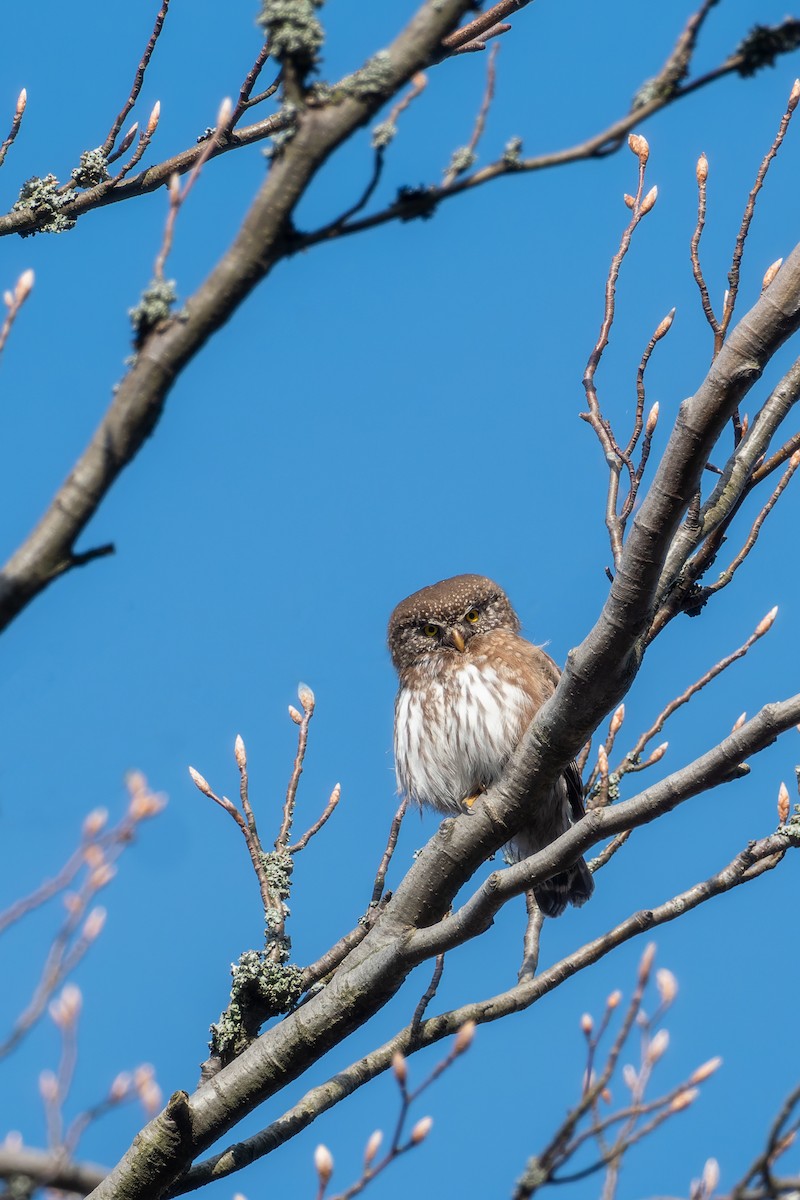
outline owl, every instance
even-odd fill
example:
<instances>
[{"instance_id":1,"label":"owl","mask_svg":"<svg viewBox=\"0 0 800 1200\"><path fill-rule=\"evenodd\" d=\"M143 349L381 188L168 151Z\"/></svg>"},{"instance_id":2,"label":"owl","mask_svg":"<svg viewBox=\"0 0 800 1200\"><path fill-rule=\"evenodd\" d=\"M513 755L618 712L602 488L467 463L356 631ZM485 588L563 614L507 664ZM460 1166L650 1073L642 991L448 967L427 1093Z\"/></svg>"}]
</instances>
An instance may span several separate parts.
<instances>
[{"instance_id":1,"label":"owl","mask_svg":"<svg viewBox=\"0 0 800 1200\"><path fill-rule=\"evenodd\" d=\"M414 593L395 607L388 626L388 645L400 682L395 708L394 750L398 788L413 801L450 816L466 811L479 795L499 779L535 713L554 692L561 673L551 657L519 635L520 622L504 591L488 577L467 574L447 579ZM574 761L547 794L538 796L525 826L504 849L510 862L522 860L552 842L584 814L580 774ZM533 889L538 905L547 916L560 916L568 903L579 907L593 894L593 879L583 859Z\"/></svg>"}]
</instances>

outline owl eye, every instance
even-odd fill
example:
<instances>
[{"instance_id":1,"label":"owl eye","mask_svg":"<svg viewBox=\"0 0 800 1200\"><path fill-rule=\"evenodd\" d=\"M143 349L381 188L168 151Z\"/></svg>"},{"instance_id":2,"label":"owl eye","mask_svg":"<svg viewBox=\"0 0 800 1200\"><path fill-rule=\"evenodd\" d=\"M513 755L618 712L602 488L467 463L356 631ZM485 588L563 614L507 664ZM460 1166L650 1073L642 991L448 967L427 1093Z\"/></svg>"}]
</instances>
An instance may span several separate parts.
<instances>
[{"instance_id":1,"label":"owl eye","mask_svg":"<svg viewBox=\"0 0 800 1200\"><path fill-rule=\"evenodd\" d=\"M422 631L425 637L429 638L433 638L437 636L439 632L439 625L428 623L422 626Z\"/></svg>"},{"instance_id":2,"label":"owl eye","mask_svg":"<svg viewBox=\"0 0 800 1200\"><path fill-rule=\"evenodd\" d=\"M465 618L468 623L473 624L477 623L479 619L480 614L476 608L472 608L465 614Z\"/></svg>"}]
</instances>

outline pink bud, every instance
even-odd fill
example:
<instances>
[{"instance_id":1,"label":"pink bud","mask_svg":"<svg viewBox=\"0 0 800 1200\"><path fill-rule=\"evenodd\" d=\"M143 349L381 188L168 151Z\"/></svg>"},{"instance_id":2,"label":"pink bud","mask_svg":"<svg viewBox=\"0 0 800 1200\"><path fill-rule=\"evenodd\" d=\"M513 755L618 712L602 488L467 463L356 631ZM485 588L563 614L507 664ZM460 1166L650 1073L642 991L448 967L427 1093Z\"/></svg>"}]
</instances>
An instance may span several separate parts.
<instances>
[{"instance_id":1,"label":"pink bud","mask_svg":"<svg viewBox=\"0 0 800 1200\"><path fill-rule=\"evenodd\" d=\"M320 1183L324 1187L329 1181L332 1175L334 1167L334 1161L330 1151L324 1144L319 1144L314 1151L314 1163Z\"/></svg>"},{"instance_id":2,"label":"pink bud","mask_svg":"<svg viewBox=\"0 0 800 1200\"><path fill-rule=\"evenodd\" d=\"M240 770L245 770L247 765L247 761L245 745L241 736L237 734L235 741L234 752L237 765Z\"/></svg>"},{"instance_id":3,"label":"pink bud","mask_svg":"<svg viewBox=\"0 0 800 1200\"><path fill-rule=\"evenodd\" d=\"M701 154L696 167L696 176L698 185L704 185L707 180L709 170L709 166L707 158L705 154Z\"/></svg>"},{"instance_id":4,"label":"pink bud","mask_svg":"<svg viewBox=\"0 0 800 1200\"><path fill-rule=\"evenodd\" d=\"M151 112L146 130L146 134L150 136L154 133L159 122L161 107L160 101L157 100Z\"/></svg>"},{"instance_id":5,"label":"pink bud","mask_svg":"<svg viewBox=\"0 0 800 1200\"><path fill-rule=\"evenodd\" d=\"M433 1124L433 1120L431 1116L426 1116L417 1121L412 1130L410 1140L413 1145L418 1145L428 1136Z\"/></svg>"},{"instance_id":6,"label":"pink bud","mask_svg":"<svg viewBox=\"0 0 800 1200\"><path fill-rule=\"evenodd\" d=\"M647 214L655 205L658 195L658 189L655 185L646 195L643 200L641 205L640 212L643 215Z\"/></svg>"},{"instance_id":7,"label":"pink bud","mask_svg":"<svg viewBox=\"0 0 800 1200\"><path fill-rule=\"evenodd\" d=\"M83 837L87 839L91 839L96 837L100 833L107 823L108 819L108 810L101 807L91 811L84 820L82 829Z\"/></svg>"},{"instance_id":8,"label":"pink bud","mask_svg":"<svg viewBox=\"0 0 800 1200\"><path fill-rule=\"evenodd\" d=\"M690 1078L689 1083L693 1085L703 1082L719 1069L723 1061L721 1057L714 1057L703 1064L695 1070Z\"/></svg>"},{"instance_id":9,"label":"pink bud","mask_svg":"<svg viewBox=\"0 0 800 1200\"><path fill-rule=\"evenodd\" d=\"M27 102L27 92L26 88L23 88L19 94L16 106L15 115L20 118L25 109Z\"/></svg>"},{"instance_id":10,"label":"pink bud","mask_svg":"<svg viewBox=\"0 0 800 1200\"><path fill-rule=\"evenodd\" d=\"M379 1130L375 1130L370 1136L365 1149L364 1158L364 1164L365 1168L369 1168L377 1155L383 1140L383 1133Z\"/></svg>"},{"instance_id":11,"label":"pink bud","mask_svg":"<svg viewBox=\"0 0 800 1200\"><path fill-rule=\"evenodd\" d=\"M778 606L774 606L770 611L759 623L755 631L755 637L761 637L772 627L778 612Z\"/></svg>"},{"instance_id":12,"label":"pink bud","mask_svg":"<svg viewBox=\"0 0 800 1200\"><path fill-rule=\"evenodd\" d=\"M407 1079L407 1065L406 1060L402 1052L398 1050L394 1054L392 1058L392 1070L398 1083L401 1087L405 1086Z\"/></svg>"},{"instance_id":13,"label":"pink bud","mask_svg":"<svg viewBox=\"0 0 800 1200\"><path fill-rule=\"evenodd\" d=\"M190 776L198 789L209 798L213 798L213 794L210 786L202 775L191 766L188 768Z\"/></svg>"},{"instance_id":14,"label":"pink bud","mask_svg":"<svg viewBox=\"0 0 800 1200\"><path fill-rule=\"evenodd\" d=\"M662 1003L666 1005L671 1004L674 1000L678 991L678 984L675 975L669 970L665 968L661 968L656 973L656 983Z\"/></svg>"},{"instance_id":15,"label":"pink bud","mask_svg":"<svg viewBox=\"0 0 800 1200\"><path fill-rule=\"evenodd\" d=\"M456 1034L453 1046L453 1054L460 1054L466 1051L473 1041L476 1029L476 1022L473 1020L468 1020L459 1028Z\"/></svg>"},{"instance_id":16,"label":"pink bud","mask_svg":"<svg viewBox=\"0 0 800 1200\"><path fill-rule=\"evenodd\" d=\"M779 790L778 802L777 806L779 822L782 825L786 824L789 816L790 806L790 799L788 790L784 782L781 782Z\"/></svg>"}]
</instances>

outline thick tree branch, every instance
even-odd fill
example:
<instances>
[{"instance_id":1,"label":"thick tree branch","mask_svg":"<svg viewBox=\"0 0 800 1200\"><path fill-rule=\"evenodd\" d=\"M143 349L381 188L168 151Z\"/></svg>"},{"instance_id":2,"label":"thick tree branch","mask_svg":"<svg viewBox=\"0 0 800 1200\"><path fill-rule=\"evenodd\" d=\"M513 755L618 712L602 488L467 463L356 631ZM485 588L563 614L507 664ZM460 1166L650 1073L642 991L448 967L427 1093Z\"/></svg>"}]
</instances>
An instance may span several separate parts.
<instances>
[{"instance_id":1,"label":"thick tree branch","mask_svg":"<svg viewBox=\"0 0 800 1200\"><path fill-rule=\"evenodd\" d=\"M398 1051L408 1056L453 1034L469 1019L481 1025L525 1010L573 976L586 969L629 940L681 916L709 900L755 878L753 866L773 867L789 843L788 835L776 834L748 846L718 873L651 909L637 911L606 933L567 956L534 978L528 975L510 989L495 996L470 1003L428 1019L415 1028L412 1022L387 1042L304 1095L300 1101L262 1131L193 1167L168 1195L182 1195L238 1171L282 1145L339 1102L391 1067L392 1059Z\"/></svg>"},{"instance_id":2,"label":"thick tree branch","mask_svg":"<svg viewBox=\"0 0 800 1200\"><path fill-rule=\"evenodd\" d=\"M178 374L286 253L291 242L291 213L311 180L332 152L369 118L417 72L430 61L441 38L469 7L469 0L445 0L440 4L426 3L385 54L379 82L367 64L361 85L355 84L340 103L323 108L309 108L296 115L296 133L272 167L232 245L186 305L184 312L153 330L146 339L93 438L36 528L0 572L0 630L4 629L35 595L72 565L73 545L122 470L135 456L158 422L167 396Z\"/></svg>"}]
</instances>

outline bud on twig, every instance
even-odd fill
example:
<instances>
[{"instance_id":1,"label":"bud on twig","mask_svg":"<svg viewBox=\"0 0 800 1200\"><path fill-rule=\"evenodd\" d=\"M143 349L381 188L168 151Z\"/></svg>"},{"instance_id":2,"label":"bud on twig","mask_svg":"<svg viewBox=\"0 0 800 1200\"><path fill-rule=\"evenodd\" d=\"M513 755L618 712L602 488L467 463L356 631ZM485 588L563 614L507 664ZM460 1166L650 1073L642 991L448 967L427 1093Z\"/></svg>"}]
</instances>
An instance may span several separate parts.
<instances>
[{"instance_id":1,"label":"bud on twig","mask_svg":"<svg viewBox=\"0 0 800 1200\"><path fill-rule=\"evenodd\" d=\"M289 704L288 709L290 717L295 724L300 725L303 719L301 713L293 706Z\"/></svg>"},{"instance_id":2,"label":"bud on twig","mask_svg":"<svg viewBox=\"0 0 800 1200\"><path fill-rule=\"evenodd\" d=\"M762 293L767 289L774 280L783 262L783 258L781 257L770 265L767 269L763 277L761 289Z\"/></svg>"},{"instance_id":3,"label":"bud on twig","mask_svg":"<svg viewBox=\"0 0 800 1200\"><path fill-rule=\"evenodd\" d=\"M26 88L22 88L19 94L16 106L15 113L15 117L21 117L24 112L27 102L27 92Z\"/></svg>"},{"instance_id":4,"label":"bud on twig","mask_svg":"<svg viewBox=\"0 0 800 1200\"><path fill-rule=\"evenodd\" d=\"M307 715L313 713L315 705L315 698L314 693L308 685L301 683L298 687L298 697L303 708Z\"/></svg>"},{"instance_id":5,"label":"bud on twig","mask_svg":"<svg viewBox=\"0 0 800 1200\"><path fill-rule=\"evenodd\" d=\"M213 798L213 793L210 786L202 775L190 766L188 769L190 776L196 787L205 795L209 798Z\"/></svg>"},{"instance_id":6,"label":"bud on twig","mask_svg":"<svg viewBox=\"0 0 800 1200\"><path fill-rule=\"evenodd\" d=\"M667 315L661 321L655 331L654 335L654 339L659 340L663 338L670 329L675 317L676 309L674 306Z\"/></svg>"},{"instance_id":7,"label":"bud on twig","mask_svg":"<svg viewBox=\"0 0 800 1200\"><path fill-rule=\"evenodd\" d=\"M789 817L790 805L790 799L788 790L784 782L781 782L779 790L777 809L778 809L779 824L785 825Z\"/></svg>"},{"instance_id":8,"label":"bud on twig","mask_svg":"<svg viewBox=\"0 0 800 1200\"><path fill-rule=\"evenodd\" d=\"M646 195L643 200L640 209L641 215L645 215L652 209L656 202L658 195L658 189L655 185Z\"/></svg>"},{"instance_id":9,"label":"bud on twig","mask_svg":"<svg viewBox=\"0 0 800 1200\"><path fill-rule=\"evenodd\" d=\"M617 989L608 996L607 1003L607 1008L611 1010L615 1009L619 1004L622 998L621 990Z\"/></svg>"},{"instance_id":10,"label":"bud on twig","mask_svg":"<svg viewBox=\"0 0 800 1200\"><path fill-rule=\"evenodd\" d=\"M177 172L173 172L170 176L168 183L168 194L170 203L173 207L177 207L181 199L181 183L180 176Z\"/></svg>"},{"instance_id":11,"label":"bud on twig","mask_svg":"<svg viewBox=\"0 0 800 1200\"><path fill-rule=\"evenodd\" d=\"M625 193L623 197L624 202L629 209L633 209L635 206L635 198L629 194Z\"/></svg>"},{"instance_id":12,"label":"bud on twig","mask_svg":"<svg viewBox=\"0 0 800 1200\"><path fill-rule=\"evenodd\" d=\"M669 742L664 742L654 749L644 765L645 766L649 766L654 764L659 761L665 754L669 746Z\"/></svg>"},{"instance_id":13,"label":"bud on twig","mask_svg":"<svg viewBox=\"0 0 800 1200\"><path fill-rule=\"evenodd\" d=\"M237 734L234 747L235 760L240 771L244 771L247 766L247 761L245 745L241 736Z\"/></svg>"},{"instance_id":14,"label":"bud on twig","mask_svg":"<svg viewBox=\"0 0 800 1200\"><path fill-rule=\"evenodd\" d=\"M601 743L598 748L597 767L601 777L607 777L609 768L608 758L605 745Z\"/></svg>"},{"instance_id":15,"label":"bud on twig","mask_svg":"<svg viewBox=\"0 0 800 1200\"><path fill-rule=\"evenodd\" d=\"M719 1069L722 1064L722 1058L718 1056L707 1061L695 1070L689 1080L690 1085L694 1085L703 1082Z\"/></svg>"},{"instance_id":16,"label":"bud on twig","mask_svg":"<svg viewBox=\"0 0 800 1200\"><path fill-rule=\"evenodd\" d=\"M733 726L731 732L735 732L743 726L746 720L746 710L738 717Z\"/></svg>"},{"instance_id":17,"label":"bud on twig","mask_svg":"<svg viewBox=\"0 0 800 1200\"><path fill-rule=\"evenodd\" d=\"M590 1014L584 1013L581 1018L580 1023L582 1032L588 1037L591 1035L594 1027L594 1023Z\"/></svg>"},{"instance_id":18,"label":"bud on twig","mask_svg":"<svg viewBox=\"0 0 800 1200\"><path fill-rule=\"evenodd\" d=\"M429 1115L420 1119L414 1126L412 1130L410 1140L412 1145L419 1145L427 1136L432 1128L433 1120Z\"/></svg>"},{"instance_id":19,"label":"bud on twig","mask_svg":"<svg viewBox=\"0 0 800 1200\"><path fill-rule=\"evenodd\" d=\"M139 127L137 120L124 136L117 152L117 156L120 156L126 152L130 147L134 140Z\"/></svg>"},{"instance_id":20,"label":"bud on twig","mask_svg":"<svg viewBox=\"0 0 800 1200\"><path fill-rule=\"evenodd\" d=\"M610 725L610 735L616 735L623 723L625 715L625 706L623 702L616 710L612 718Z\"/></svg>"},{"instance_id":21,"label":"bud on twig","mask_svg":"<svg viewBox=\"0 0 800 1200\"><path fill-rule=\"evenodd\" d=\"M669 1107L670 1112L677 1112L687 1108L697 1097L699 1091L695 1088L690 1088L681 1092L674 1098Z\"/></svg>"},{"instance_id":22,"label":"bud on twig","mask_svg":"<svg viewBox=\"0 0 800 1200\"><path fill-rule=\"evenodd\" d=\"M631 133L628 138L628 145L632 152L638 157L641 164L644 165L647 161L649 157L649 145L646 138L642 135Z\"/></svg>"},{"instance_id":23,"label":"bud on twig","mask_svg":"<svg viewBox=\"0 0 800 1200\"><path fill-rule=\"evenodd\" d=\"M22 304L30 293L33 287L35 279L34 271L31 269L27 269L20 275L15 287L14 298L18 304Z\"/></svg>"},{"instance_id":24,"label":"bud on twig","mask_svg":"<svg viewBox=\"0 0 800 1200\"><path fill-rule=\"evenodd\" d=\"M709 1158L706 1162L703 1170L702 1181L705 1196L710 1197L718 1185L720 1177L720 1172L718 1162L713 1158Z\"/></svg>"},{"instance_id":25,"label":"bud on twig","mask_svg":"<svg viewBox=\"0 0 800 1200\"><path fill-rule=\"evenodd\" d=\"M149 118L145 133L145 136L149 137L153 135L159 122L161 107L160 101L156 101Z\"/></svg>"},{"instance_id":26,"label":"bud on twig","mask_svg":"<svg viewBox=\"0 0 800 1200\"><path fill-rule=\"evenodd\" d=\"M639 983L645 983L649 977L656 951L656 944L652 942L647 945L641 958L638 970L638 979Z\"/></svg>"},{"instance_id":27,"label":"bud on twig","mask_svg":"<svg viewBox=\"0 0 800 1200\"><path fill-rule=\"evenodd\" d=\"M59 1091L58 1081L54 1073L50 1070L44 1070L40 1073L38 1082L40 1095L45 1102L53 1102L58 1099Z\"/></svg>"},{"instance_id":28,"label":"bud on twig","mask_svg":"<svg viewBox=\"0 0 800 1200\"><path fill-rule=\"evenodd\" d=\"M330 1151L324 1144L319 1144L314 1151L314 1163L320 1183L323 1187L327 1185L332 1175L334 1166L334 1161Z\"/></svg>"},{"instance_id":29,"label":"bud on twig","mask_svg":"<svg viewBox=\"0 0 800 1200\"><path fill-rule=\"evenodd\" d=\"M130 1073L126 1072L120 1072L113 1080L109 1090L109 1099L114 1102L119 1102L126 1097L131 1087L132 1081Z\"/></svg>"},{"instance_id":30,"label":"bud on twig","mask_svg":"<svg viewBox=\"0 0 800 1200\"><path fill-rule=\"evenodd\" d=\"M230 97L227 97L222 100L218 111L216 127L217 131L222 130L229 123L233 110L233 105Z\"/></svg>"},{"instance_id":31,"label":"bud on twig","mask_svg":"<svg viewBox=\"0 0 800 1200\"><path fill-rule=\"evenodd\" d=\"M85 941L90 942L96 939L103 929L106 919L107 914L105 908L98 906L90 910L83 927L82 936Z\"/></svg>"},{"instance_id":32,"label":"bud on twig","mask_svg":"<svg viewBox=\"0 0 800 1200\"><path fill-rule=\"evenodd\" d=\"M645 428L645 436L651 439L657 425L659 414L659 403L656 401L649 412Z\"/></svg>"},{"instance_id":33,"label":"bud on twig","mask_svg":"<svg viewBox=\"0 0 800 1200\"><path fill-rule=\"evenodd\" d=\"M639 1081L638 1075L634 1067L630 1064L625 1064L622 1071L623 1081L628 1089L633 1093L637 1089Z\"/></svg>"},{"instance_id":34,"label":"bud on twig","mask_svg":"<svg viewBox=\"0 0 800 1200\"><path fill-rule=\"evenodd\" d=\"M459 1028L456 1034L453 1046L453 1053L456 1055L463 1053L469 1048L474 1038L477 1023L473 1020L468 1020Z\"/></svg>"},{"instance_id":35,"label":"bud on twig","mask_svg":"<svg viewBox=\"0 0 800 1200\"><path fill-rule=\"evenodd\" d=\"M659 1060L667 1050L669 1043L669 1035L667 1030L661 1028L654 1036L650 1042L647 1051L647 1058L652 1065Z\"/></svg>"},{"instance_id":36,"label":"bud on twig","mask_svg":"<svg viewBox=\"0 0 800 1200\"><path fill-rule=\"evenodd\" d=\"M381 1130L376 1130L371 1134L366 1146L364 1156L364 1167L369 1168L373 1162L380 1148L383 1138L383 1134Z\"/></svg>"},{"instance_id":37,"label":"bud on twig","mask_svg":"<svg viewBox=\"0 0 800 1200\"><path fill-rule=\"evenodd\" d=\"M656 973L656 983L662 1003L667 1006L674 1001L678 991L678 984L675 975L669 970L665 968L660 968Z\"/></svg>"},{"instance_id":38,"label":"bud on twig","mask_svg":"<svg viewBox=\"0 0 800 1200\"><path fill-rule=\"evenodd\" d=\"M800 98L800 79L796 79L793 85L788 102L788 111L793 112Z\"/></svg>"},{"instance_id":39,"label":"bud on twig","mask_svg":"<svg viewBox=\"0 0 800 1200\"><path fill-rule=\"evenodd\" d=\"M696 167L696 176L698 185L701 186L706 183L708 176L709 166L707 158L704 153L698 159Z\"/></svg>"},{"instance_id":40,"label":"bud on twig","mask_svg":"<svg viewBox=\"0 0 800 1200\"><path fill-rule=\"evenodd\" d=\"M96 837L106 825L108 818L108 811L104 808L100 807L91 811L84 820L82 830L83 838L90 839Z\"/></svg>"},{"instance_id":41,"label":"bud on twig","mask_svg":"<svg viewBox=\"0 0 800 1200\"><path fill-rule=\"evenodd\" d=\"M755 637L760 637L770 630L774 622L778 612L778 606L774 606L770 611L759 623L754 634Z\"/></svg>"},{"instance_id":42,"label":"bud on twig","mask_svg":"<svg viewBox=\"0 0 800 1200\"><path fill-rule=\"evenodd\" d=\"M397 1050L392 1058L392 1070L399 1085L404 1088L407 1081L407 1065L406 1060L402 1052Z\"/></svg>"}]
</instances>

